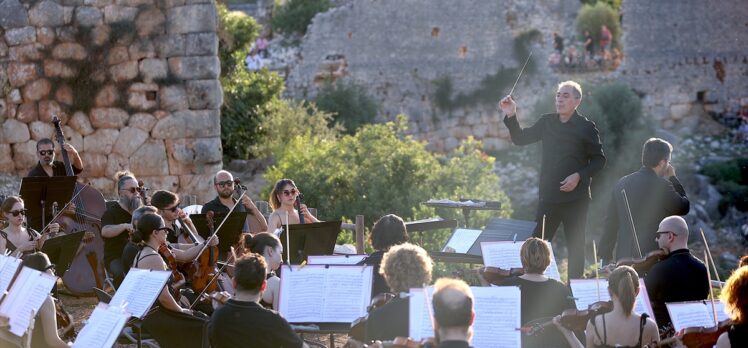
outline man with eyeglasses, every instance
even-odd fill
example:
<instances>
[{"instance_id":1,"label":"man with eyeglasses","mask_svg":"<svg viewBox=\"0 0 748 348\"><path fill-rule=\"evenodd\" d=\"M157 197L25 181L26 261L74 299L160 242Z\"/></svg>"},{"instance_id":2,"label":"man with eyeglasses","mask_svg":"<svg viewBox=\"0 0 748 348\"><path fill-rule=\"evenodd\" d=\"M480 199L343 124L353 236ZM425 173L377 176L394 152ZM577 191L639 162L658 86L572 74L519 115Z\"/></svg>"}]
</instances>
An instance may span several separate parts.
<instances>
[{"instance_id":1,"label":"man with eyeglasses","mask_svg":"<svg viewBox=\"0 0 748 348\"><path fill-rule=\"evenodd\" d=\"M619 260L623 258L638 257L658 249L654 234L658 225L663 218L673 215L685 215L689 212L690 204L685 191L675 174L675 170L671 163L672 145L663 139L651 138L644 143L642 151L642 167L637 171L621 178L614 188L605 222L605 227L600 243L600 257L607 261ZM629 218L622 190L625 190L639 245L642 255L639 254ZM613 254L615 247L615 258Z\"/></svg>"},{"instance_id":2,"label":"man with eyeglasses","mask_svg":"<svg viewBox=\"0 0 748 348\"><path fill-rule=\"evenodd\" d=\"M107 202L107 209L101 219L102 228L101 232L104 242L104 260L106 269L113 276L116 287L118 286L124 278L124 268L122 262L122 256L124 248L128 241L133 230L132 219L132 213L142 206L141 197L138 190L138 182L135 176L129 171L124 171L116 174L118 194L119 197L117 201Z\"/></svg>"},{"instance_id":3,"label":"man with eyeglasses","mask_svg":"<svg viewBox=\"0 0 748 348\"><path fill-rule=\"evenodd\" d=\"M228 213L236 201L233 197L234 189L234 179L232 173L222 170L217 172L214 178L214 186L217 193L217 197L203 205L201 213L205 214L209 211L216 213ZM248 232L257 233L267 230L267 221L248 195L245 194L241 199L241 204L237 205L234 211L243 212L248 212L247 219L242 232Z\"/></svg>"},{"instance_id":4,"label":"man with eyeglasses","mask_svg":"<svg viewBox=\"0 0 748 348\"><path fill-rule=\"evenodd\" d=\"M63 161L55 161L55 152L54 154L55 144L51 139L43 138L36 143L38 163L32 168L27 175L29 177L40 177L67 176ZM71 144L67 143L63 146L63 150L66 151L71 161L73 171L76 175L81 173L83 169L82 161L76 149Z\"/></svg>"},{"instance_id":5,"label":"man with eyeglasses","mask_svg":"<svg viewBox=\"0 0 748 348\"><path fill-rule=\"evenodd\" d=\"M710 287L705 265L698 259L691 254L687 246L689 234L689 230L686 222L681 216L669 216L662 220L656 233L657 246L666 249L670 252L666 257L653 266L644 279L648 293L656 319L658 325L661 330L666 330L672 325L665 303L670 302L695 301L707 299Z\"/></svg>"}]
</instances>

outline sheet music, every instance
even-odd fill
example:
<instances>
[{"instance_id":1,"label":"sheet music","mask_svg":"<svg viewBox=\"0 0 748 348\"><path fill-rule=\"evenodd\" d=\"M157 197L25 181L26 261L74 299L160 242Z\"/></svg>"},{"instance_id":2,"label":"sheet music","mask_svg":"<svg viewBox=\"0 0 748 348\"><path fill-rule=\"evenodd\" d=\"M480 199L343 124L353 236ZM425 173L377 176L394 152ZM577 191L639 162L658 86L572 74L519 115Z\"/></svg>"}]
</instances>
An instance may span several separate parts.
<instances>
[{"instance_id":1,"label":"sheet music","mask_svg":"<svg viewBox=\"0 0 748 348\"><path fill-rule=\"evenodd\" d=\"M714 327L714 317L711 305L711 301L691 301L685 302L666 303L674 329L678 331L685 328L694 327ZM729 319L724 310L724 304L715 300L715 305L717 312L718 321Z\"/></svg>"},{"instance_id":2,"label":"sheet music","mask_svg":"<svg viewBox=\"0 0 748 348\"><path fill-rule=\"evenodd\" d=\"M110 302L111 305L122 306L122 303L127 303L128 311L135 317L142 319L151 307L165 285L171 274L169 271L156 271L144 269L131 268L123 282L117 290Z\"/></svg>"},{"instance_id":3,"label":"sheet music","mask_svg":"<svg viewBox=\"0 0 748 348\"><path fill-rule=\"evenodd\" d=\"M364 260L368 255L309 255L307 263L310 265L355 265Z\"/></svg>"},{"instance_id":4,"label":"sheet music","mask_svg":"<svg viewBox=\"0 0 748 348\"><path fill-rule=\"evenodd\" d=\"M11 286L7 296L0 305L0 315L10 318L10 332L20 337L27 331L30 321L32 312L36 315L44 302L47 298L56 281L56 277L49 274L40 272L24 266L18 276Z\"/></svg>"},{"instance_id":5,"label":"sheet music","mask_svg":"<svg viewBox=\"0 0 748 348\"><path fill-rule=\"evenodd\" d=\"M454 232L442 250L443 252L447 252L447 248L453 248L455 253L467 253L477 239L481 234L482 230L469 229L465 229L457 228Z\"/></svg>"},{"instance_id":6,"label":"sheet music","mask_svg":"<svg viewBox=\"0 0 748 348\"><path fill-rule=\"evenodd\" d=\"M570 284L572 292L578 310L582 310L587 309L590 304L600 301L610 301L610 296L608 290L608 279L602 279L596 280L594 279L572 279ZM655 318L643 279L640 279L640 290L636 300L634 312L639 313L647 313L653 321ZM600 297L598 301L597 284L599 280Z\"/></svg>"},{"instance_id":7,"label":"sheet music","mask_svg":"<svg viewBox=\"0 0 748 348\"><path fill-rule=\"evenodd\" d=\"M100 302L94 310L87 323L79 333L72 347L75 348L100 348L113 346L131 314L116 306L110 306Z\"/></svg>"},{"instance_id":8,"label":"sheet music","mask_svg":"<svg viewBox=\"0 0 748 348\"><path fill-rule=\"evenodd\" d=\"M430 316L426 305L426 301L424 297L424 288L415 288L410 290L409 311L409 336L415 340L419 341L425 338L434 337L434 331ZM429 294L432 295L434 290L433 287L428 287Z\"/></svg>"},{"instance_id":9,"label":"sheet music","mask_svg":"<svg viewBox=\"0 0 748 348\"><path fill-rule=\"evenodd\" d=\"M309 265L302 267L293 265L291 270L284 268L280 286L279 311L290 323L332 323L336 322L349 323L366 314L366 307L370 302L373 270L373 266L334 266Z\"/></svg>"},{"instance_id":10,"label":"sheet music","mask_svg":"<svg viewBox=\"0 0 748 348\"><path fill-rule=\"evenodd\" d=\"M495 242L481 242L481 249L485 266L499 267L504 269L517 268L522 268L520 252L523 242L501 241ZM555 279L560 281L560 275L551 244L546 241L550 249L550 264L544 273L547 277Z\"/></svg>"},{"instance_id":11,"label":"sheet music","mask_svg":"<svg viewBox=\"0 0 748 348\"><path fill-rule=\"evenodd\" d=\"M21 263L21 259L13 257L2 255L0 258L0 298L2 298L2 294L7 290L11 283L12 279Z\"/></svg>"}]
</instances>

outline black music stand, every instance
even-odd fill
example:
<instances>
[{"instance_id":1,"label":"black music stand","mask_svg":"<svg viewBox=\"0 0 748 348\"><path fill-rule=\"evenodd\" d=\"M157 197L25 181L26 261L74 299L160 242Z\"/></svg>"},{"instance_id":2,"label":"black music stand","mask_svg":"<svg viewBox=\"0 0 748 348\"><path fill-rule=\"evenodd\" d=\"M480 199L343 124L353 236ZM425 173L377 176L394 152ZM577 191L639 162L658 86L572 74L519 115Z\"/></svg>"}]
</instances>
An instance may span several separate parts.
<instances>
[{"instance_id":1,"label":"black music stand","mask_svg":"<svg viewBox=\"0 0 748 348\"><path fill-rule=\"evenodd\" d=\"M247 213L235 211L234 210L217 233L219 240L219 252L224 253L230 250L231 247L239 243ZM207 222L206 214L191 214L190 217L199 234L203 239L207 239L210 235L210 231ZM227 214L225 213L215 213L213 219L214 228L218 229L219 226Z\"/></svg>"},{"instance_id":2,"label":"black music stand","mask_svg":"<svg viewBox=\"0 0 748 348\"><path fill-rule=\"evenodd\" d=\"M85 233L87 232L84 231L74 233L55 237L46 240L41 250L43 252L48 255L49 259L55 266L56 274L61 278L69 268L78 250Z\"/></svg>"},{"instance_id":3,"label":"black music stand","mask_svg":"<svg viewBox=\"0 0 748 348\"><path fill-rule=\"evenodd\" d=\"M533 221L496 218L490 220L483 231L466 253L472 255L482 256L481 242L506 241L515 241L520 242L524 241L532 236L536 223Z\"/></svg>"},{"instance_id":4,"label":"black music stand","mask_svg":"<svg viewBox=\"0 0 748 348\"><path fill-rule=\"evenodd\" d=\"M279 237L282 243L284 250L283 260L287 263L286 256L290 251L291 263L297 265L306 260L308 255L332 255L333 253L337 237L341 230L341 220L336 221L330 221L307 224L297 224L289 225L290 231L289 239L290 247L286 244L286 225L283 226L283 231Z\"/></svg>"},{"instance_id":5,"label":"black music stand","mask_svg":"<svg viewBox=\"0 0 748 348\"><path fill-rule=\"evenodd\" d=\"M25 200L25 208L28 209L27 222L30 227L40 232L45 224L49 222L53 216L52 211L53 203L57 202L57 207L61 210L72 199L77 176L61 176L59 177L24 177L21 182L20 195Z\"/></svg>"}]
</instances>

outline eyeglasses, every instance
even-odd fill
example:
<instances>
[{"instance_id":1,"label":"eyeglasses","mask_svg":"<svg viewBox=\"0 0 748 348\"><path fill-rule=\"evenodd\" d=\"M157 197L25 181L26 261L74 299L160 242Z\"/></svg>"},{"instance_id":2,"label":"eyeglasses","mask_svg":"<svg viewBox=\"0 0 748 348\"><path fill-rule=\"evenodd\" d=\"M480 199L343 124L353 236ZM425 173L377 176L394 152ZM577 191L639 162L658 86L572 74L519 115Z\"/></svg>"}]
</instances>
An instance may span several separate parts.
<instances>
[{"instance_id":1,"label":"eyeglasses","mask_svg":"<svg viewBox=\"0 0 748 348\"><path fill-rule=\"evenodd\" d=\"M173 213L177 212L179 208L179 206L178 208L179 202L177 202L177 204L173 206L175 207L169 208L165 208L161 210L165 211L169 211Z\"/></svg>"},{"instance_id":2,"label":"eyeglasses","mask_svg":"<svg viewBox=\"0 0 748 348\"><path fill-rule=\"evenodd\" d=\"M43 156L47 155L50 156L54 154L54 150L42 150L38 151L39 155Z\"/></svg>"},{"instance_id":3,"label":"eyeglasses","mask_svg":"<svg viewBox=\"0 0 748 348\"><path fill-rule=\"evenodd\" d=\"M660 231L656 232L656 239L659 239L662 234L672 234L673 236L677 236L677 234L671 231L665 231L659 232Z\"/></svg>"},{"instance_id":4,"label":"eyeglasses","mask_svg":"<svg viewBox=\"0 0 748 348\"><path fill-rule=\"evenodd\" d=\"M23 210L11 211L7 213L11 214L14 217L18 217L20 215L26 216L26 209L21 209Z\"/></svg>"},{"instance_id":5,"label":"eyeglasses","mask_svg":"<svg viewBox=\"0 0 748 348\"><path fill-rule=\"evenodd\" d=\"M298 193L300 192L295 189L290 189L292 190L284 190L282 191L283 195L288 196L294 196Z\"/></svg>"},{"instance_id":6,"label":"eyeglasses","mask_svg":"<svg viewBox=\"0 0 748 348\"><path fill-rule=\"evenodd\" d=\"M225 186L232 187L234 184L234 182L230 180L225 180L227 181L218 182L215 184L221 187L227 187Z\"/></svg>"},{"instance_id":7,"label":"eyeglasses","mask_svg":"<svg viewBox=\"0 0 748 348\"><path fill-rule=\"evenodd\" d=\"M161 232L162 231L166 232L166 234L173 234L174 232L171 228L167 227L163 227L156 230L157 231Z\"/></svg>"},{"instance_id":8,"label":"eyeglasses","mask_svg":"<svg viewBox=\"0 0 748 348\"><path fill-rule=\"evenodd\" d=\"M130 193L134 194L139 192L139 188L135 187L131 187L129 188L125 188L120 190L127 191L131 192Z\"/></svg>"}]
</instances>

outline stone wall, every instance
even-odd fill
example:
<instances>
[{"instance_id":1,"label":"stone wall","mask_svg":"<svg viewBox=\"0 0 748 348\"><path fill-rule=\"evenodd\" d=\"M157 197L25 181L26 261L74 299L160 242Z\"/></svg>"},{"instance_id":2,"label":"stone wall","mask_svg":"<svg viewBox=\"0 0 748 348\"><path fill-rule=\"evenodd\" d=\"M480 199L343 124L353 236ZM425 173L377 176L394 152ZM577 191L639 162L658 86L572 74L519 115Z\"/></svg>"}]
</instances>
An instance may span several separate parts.
<instances>
[{"instance_id":1,"label":"stone wall","mask_svg":"<svg viewBox=\"0 0 748 348\"><path fill-rule=\"evenodd\" d=\"M221 69L218 58L217 17L214 0L50 0L32 1L0 0L0 172L24 175L36 163L35 144L40 138L53 138L52 116L56 115L61 119L66 140L80 152L85 168L80 180L90 183L106 196L115 195L114 172L128 168L154 189L164 189L197 195L202 202L211 196L210 180L213 173L222 167L219 108L222 102L222 92L218 77Z\"/></svg>"}]
</instances>

